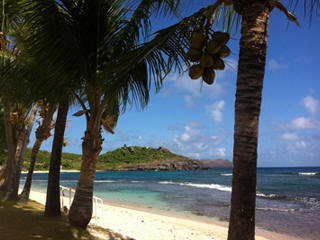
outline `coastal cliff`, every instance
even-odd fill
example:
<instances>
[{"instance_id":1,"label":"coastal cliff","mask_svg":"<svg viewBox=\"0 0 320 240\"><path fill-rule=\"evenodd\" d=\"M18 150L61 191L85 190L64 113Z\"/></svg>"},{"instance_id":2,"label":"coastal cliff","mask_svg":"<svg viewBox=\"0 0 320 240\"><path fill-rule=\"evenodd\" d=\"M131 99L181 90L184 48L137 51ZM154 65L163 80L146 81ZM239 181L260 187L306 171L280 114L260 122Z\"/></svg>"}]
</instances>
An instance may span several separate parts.
<instances>
[{"instance_id":1,"label":"coastal cliff","mask_svg":"<svg viewBox=\"0 0 320 240\"><path fill-rule=\"evenodd\" d=\"M125 171L175 171L198 170L202 170L204 169L203 165L201 161L188 158L171 152L167 149L163 147L155 148L148 147L124 146L113 151L103 154L99 157L99 161L110 166L104 170Z\"/></svg>"},{"instance_id":2,"label":"coastal cliff","mask_svg":"<svg viewBox=\"0 0 320 240\"><path fill-rule=\"evenodd\" d=\"M202 163L204 167L209 168L217 167L222 168L222 167L227 168L231 168L233 167L233 163L231 161L222 159L204 159L206 160L201 160Z\"/></svg>"},{"instance_id":3,"label":"coastal cliff","mask_svg":"<svg viewBox=\"0 0 320 240\"><path fill-rule=\"evenodd\" d=\"M148 163L144 163L138 164L131 166L124 166L117 169L117 170L122 171L176 171L197 170L203 170L204 168L201 162L201 161L191 159L183 158L173 158L175 159L170 159L163 161L159 161Z\"/></svg>"}]
</instances>

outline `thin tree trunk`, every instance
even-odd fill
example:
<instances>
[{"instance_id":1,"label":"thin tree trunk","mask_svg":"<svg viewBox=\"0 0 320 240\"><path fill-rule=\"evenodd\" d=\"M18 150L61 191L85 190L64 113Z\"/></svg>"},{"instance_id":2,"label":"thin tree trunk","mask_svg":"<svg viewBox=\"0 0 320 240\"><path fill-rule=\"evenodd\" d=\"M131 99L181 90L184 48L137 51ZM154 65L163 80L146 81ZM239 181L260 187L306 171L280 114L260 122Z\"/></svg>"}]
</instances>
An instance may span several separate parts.
<instances>
[{"instance_id":1,"label":"thin tree trunk","mask_svg":"<svg viewBox=\"0 0 320 240\"><path fill-rule=\"evenodd\" d=\"M18 198L18 193L20 180L22 167L26 150L28 145L30 136L34 123L38 107L38 103L35 103L32 108L27 126L27 127L24 133L22 145L20 150L19 153L16 152L17 165L16 180L14 188L15 193L13 194L16 194L16 201Z\"/></svg>"},{"instance_id":2,"label":"thin tree trunk","mask_svg":"<svg viewBox=\"0 0 320 240\"><path fill-rule=\"evenodd\" d=\"M14 199L13 188L13 184L16 178L16 172L15 151L15 147L13 135L12 128L10 121L10 102L6 95L1 98L3 99L4 119L5 128L6 140L8 151L8 157L5 168L2 172L1 180L2 184L0 188L0 189L3 193L4 197L10 199Z\"/></svg>"},{"instance_id":3,"label":"thin tree trunk","mask_svg":"<svg viewBox=\"0 0 320 240\"><path fill-rule=\"evenodd\" d=\"M19 201L24 202L28 201L30 193L33 173L39 150L43 142L44 141L50 137L50 133L52 120L56 107L56 106L51 105L49 110L45 115L43 119L42 123L37 129L35 134L36 136L36 140L33 146L30 161L30 163L26 180L22 193L19 196Z\"/></svg>"},{"instance_id":4,"label":"thin tree trunk","mask_svg":"<svg viewBox=\"0 0 320 240\"><path fill-rule=\"evenodd\" d=\"M257 152L258 138L258 130L261 100L264 75L267 43L267 34L268 22L270 11L264 4L248 4L244 10L243 8L239 59L235 108L234 144L233 155L233 174L230 221L229 225L228 240L251 240L255 239L255 217L256 183Z\"/></svg>"},{"instance_id":5,"label":"thin tree trunk","mask_svg":"<svg viewBox=\"0 0 320 240\"><path fill-rule=\"evenodd\" d=\"M28 201L29 199L30 192L32 181L32 177L38 153L41 146L42 142L41 140L37 138L33 146L30 161L30 163L26 180L22 193L19 196L19 201L24 202Z\"/></svg>"},{"instance_id":6,"label":"thin tree trunk","mask_svg":"<svg viewBox=\"0 0 320 240\"><path fill-rule=\"evenodd\" d=\"M46 199L45 212L45 216L50 217L61 216L60 197L60 172L61 158L63 143L66 122L69 105L68 103L68 99L64 99L59 105L58 112L55 129L50 162L50 168L48 178L48 182Z\"/></svg>"},{"instance_id":7,"label":"thin tree trunk","mask_svg":"<svg viewBox=\"0 0 320 240\"><path fill-rule=\"evenodd\" d=\"M103 140L101 136L100 123L98 127L96 121L92 119L87 123L87 128L83 139L82 148L82 162L80 174L76 190L69 214L69 221L71 225L76 226L83 228L86 228L91 219L92 215L92 203L94 183L94 179L96 168L96 162L100 153L102 149L102 144Z\"/></svg>"}]
</instances>

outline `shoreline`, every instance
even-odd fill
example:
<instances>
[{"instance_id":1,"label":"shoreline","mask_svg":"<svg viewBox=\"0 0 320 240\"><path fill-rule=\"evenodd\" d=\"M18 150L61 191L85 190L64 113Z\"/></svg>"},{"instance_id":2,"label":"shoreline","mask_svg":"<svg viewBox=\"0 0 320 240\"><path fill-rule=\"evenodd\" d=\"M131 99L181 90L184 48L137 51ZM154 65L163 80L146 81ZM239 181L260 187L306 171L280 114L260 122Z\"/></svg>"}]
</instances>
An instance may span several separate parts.
<instances>
[{"instance_id":1,"label":"shoreline","mask_svg":"<svg viewBox=\"0 0 320 240\"><path fill-rule=\"evenodd\" d=\"M80 170L61 170L60 173L69 173L72 172L70 173L75 172L80 172ZM49 173L49 170L36 170L38 171L34 171L33 173ZM27 171L21 171L21 173L23 173L27 174L29 172Z\"/></svg>"},{"instance_id":2,"label":"shoreline","mask_svg":"<svg viewBox=\"0 0 320 240\"><path fill-rule=\"evenodd\" d=\"M181 214L177 214L151 208L130 204L106 201L104 201L99 214L100 218L91 220L90 224L95 224L138 240L147 240L154 239L155 235L159 239L174 240L174 239L197 240L226 240L228 231L228 223L219 221L214 219L203 219L200 217ZM256 240L301 240L303 239L287 235L268 231L260 228L256 228ZM47 194L32 190L30 194L30 199L38 202L45 205L46 195Z\"/></svg>"}]
</instances>

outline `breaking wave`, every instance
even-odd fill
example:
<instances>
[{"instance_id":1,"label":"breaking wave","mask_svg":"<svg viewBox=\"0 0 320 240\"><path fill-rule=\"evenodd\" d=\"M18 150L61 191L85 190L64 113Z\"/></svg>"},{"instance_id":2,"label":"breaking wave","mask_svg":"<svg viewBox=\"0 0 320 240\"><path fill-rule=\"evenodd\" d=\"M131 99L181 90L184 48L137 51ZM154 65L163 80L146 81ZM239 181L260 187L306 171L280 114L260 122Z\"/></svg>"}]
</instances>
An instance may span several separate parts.
<instances>
[{"instance_id":1,"label":"breaking wave","mask_svg":"<svg viewBox=\"0 0 320 240\"><path fill-rule=\"evenodd\" d=\"M202 188L213 189L222 191L231 192L231 187L226 186L217 184L202 184L192 183L184 182L186 183L176 182L166 181L157 182L160 184L173 184L183 186L187 186L191 187Z\"/></svg>"}]
</instances>

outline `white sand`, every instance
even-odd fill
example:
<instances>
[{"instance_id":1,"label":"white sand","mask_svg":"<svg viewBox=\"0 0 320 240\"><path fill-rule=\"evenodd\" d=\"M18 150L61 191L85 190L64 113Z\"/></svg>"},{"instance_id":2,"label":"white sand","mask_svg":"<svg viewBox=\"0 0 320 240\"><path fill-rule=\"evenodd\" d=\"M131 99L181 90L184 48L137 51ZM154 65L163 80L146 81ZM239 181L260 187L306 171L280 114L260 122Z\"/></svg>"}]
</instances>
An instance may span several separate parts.
<instances>
[{"instance_id":1,"label":"white sand","mask_svg":"<svg viewBox=\"0 0 320 240\"><path fill-rule=\"evenodd\" d=\"M92 220L90 224L96 224L135 239L138 240L200 240L227 240L227 224L215 222L206 222L185 218L165 215L159 212L151 211L147 209L130 206L119 204L109 203L103 205L99 215L100 219L96 220ZM259 229L257 229L256 240L300 240L300 239L285 235L275 233ZM40 203L45 204L46 197L44 193L31 191L30 198ZM66 198L64 202L68 202Z\"/></svg>"}]
</instances>

